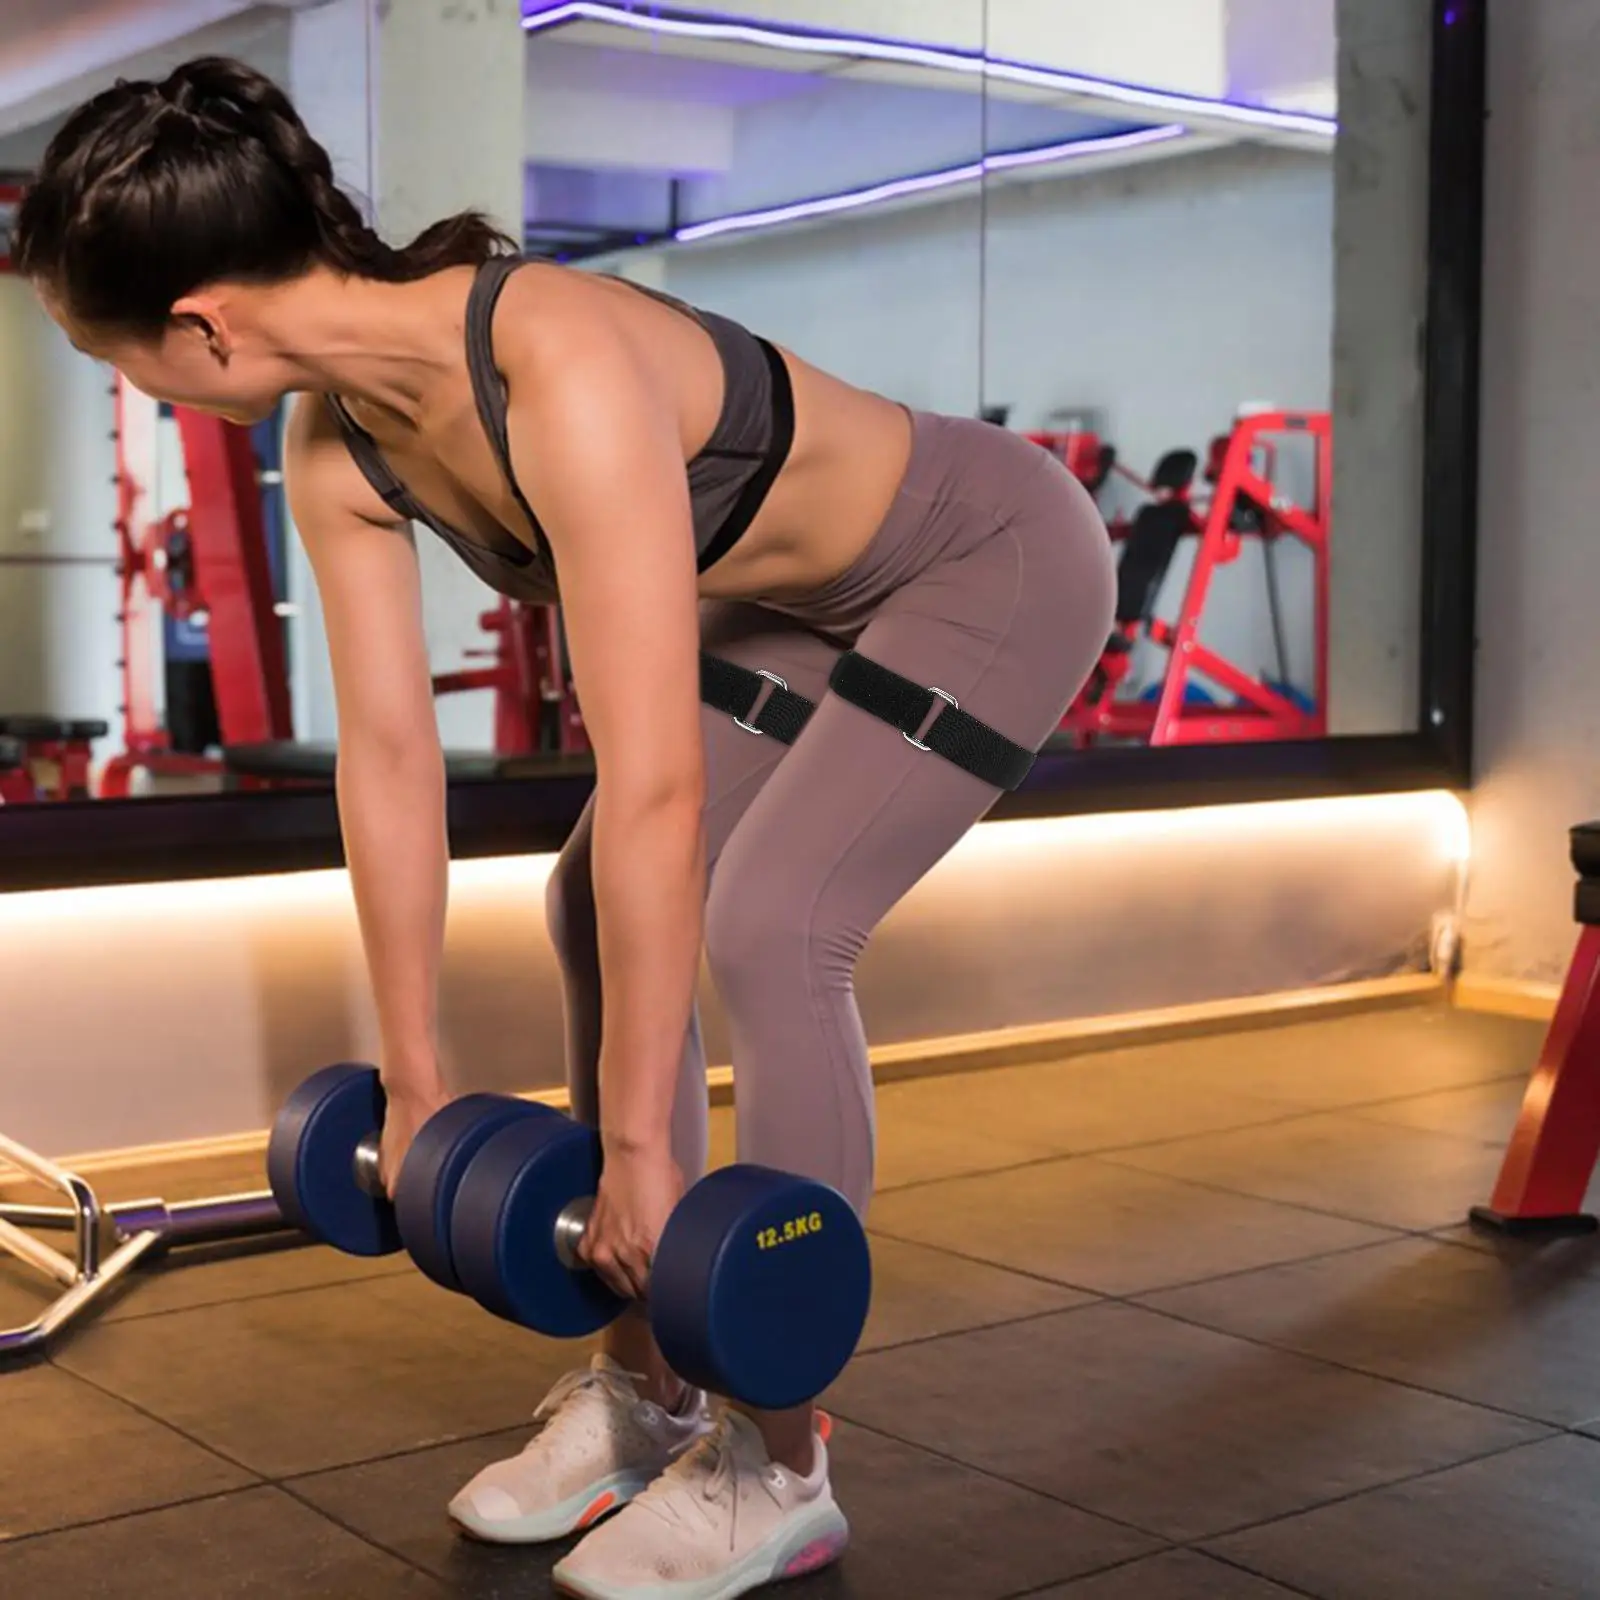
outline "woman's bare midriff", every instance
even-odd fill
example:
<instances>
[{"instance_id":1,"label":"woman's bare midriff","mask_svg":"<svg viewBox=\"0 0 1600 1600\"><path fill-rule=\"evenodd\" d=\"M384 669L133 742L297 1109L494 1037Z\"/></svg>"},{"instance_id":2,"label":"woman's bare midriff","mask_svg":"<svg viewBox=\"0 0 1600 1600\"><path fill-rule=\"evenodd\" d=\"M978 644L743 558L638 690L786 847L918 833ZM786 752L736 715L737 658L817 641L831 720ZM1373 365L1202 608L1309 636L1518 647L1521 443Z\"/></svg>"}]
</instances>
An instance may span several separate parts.
<instances>
[{"instance_id":1,"label":"woman's bare midriff","mask_svg":"<svg viewBox=\"0 0 1600 1600\"><path fill-rule=\"evenodd\" d=\"M730 552L701 578L700 593L707 598L774 600L815 591L849 569L870 543L888 512L904 476L911 452L912 422L904 406L846 384L785 353L795 388L796 433L789 459L752 526Z\"/></svg>"}]
</instances>

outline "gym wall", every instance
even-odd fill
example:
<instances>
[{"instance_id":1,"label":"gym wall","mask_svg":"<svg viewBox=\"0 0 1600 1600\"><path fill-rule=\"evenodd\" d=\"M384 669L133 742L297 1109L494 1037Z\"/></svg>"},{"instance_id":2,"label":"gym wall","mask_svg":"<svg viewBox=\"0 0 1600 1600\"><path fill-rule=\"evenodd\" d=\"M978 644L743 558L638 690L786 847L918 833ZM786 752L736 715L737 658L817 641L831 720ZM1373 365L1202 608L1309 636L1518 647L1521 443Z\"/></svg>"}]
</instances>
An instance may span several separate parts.
<instances>
[{"instance_id":1,"label":"gym wall","mask_svg":"<svg viewBox=\"0 0 1600 1600\"><path fill-rule=\"evenodd\" d=\"M1600 640L1593 608L1600 603L1600 471L1593 440L1600 375L1600 217L1592 203L1600 135L1595 83L1600 74L1600 37L1591 0L1496 0L1490 7L1490 61L1477 688L1478 785L1473 800L1476 863L1465 931L1466 965L1477 976L1559 982L1575 938L1567 830L1600 814Z\"/></svg>"},{"instance_id":2,"label":"gym wall","mask_svg":"<svg viewBox=\"0 0 1600 1600\"><path fill-rule=\"evenodd\" d=\"M890 214L862 214L832 225L673 250L665 255L665 284L673 293L747 321L825 368L913 405L970 415L978 401L1011 405L1013 427L1045 426L1053 410L1083 407L1101 411L1123 462L1146 475L1164 451L1184 446L1199 451L1228 427L1242 401L1324 410L1330 403L1333 308L1333 170L1327 159L1290 151L1240 148L1154 162L1097 177L995 188L981 207L976 197ZM1233 660L1265 668L1274 660L1259 544L1217 575L1202 637ZM1312 681L1310 554L1290 542L1279 562L1294 681ZM1161 610L1175 610L1194 558L1187 541L1164 587Z\"/></svg>"},{"instance_id":3,"label":"gym wall","mask_svg":"<svg viewBox=\"0 0 1600 1600\"><path fill-rule=\"evenodd\" d=\"M1429 920L1454 904L1466 841L1462 808L1447 794L1415 795L981 825L922 881L874 933L857 974L862 1013L874 1048L1242 997L1425 970ZM0 1075L0 1129L54 1156L259 1131L290 1088L319 1064L374 1056L376 1041L348 882L336 872L6 896L0 907L0 997L10 1069ZM550 857L456 863L443 984L443 1034L452 1082L461 1089L529 1090L561 1083L561 992L541 907ZM726 1032L710 985L701 986L709 1061L729 1060Z\"/></svg>"}]
</instances>

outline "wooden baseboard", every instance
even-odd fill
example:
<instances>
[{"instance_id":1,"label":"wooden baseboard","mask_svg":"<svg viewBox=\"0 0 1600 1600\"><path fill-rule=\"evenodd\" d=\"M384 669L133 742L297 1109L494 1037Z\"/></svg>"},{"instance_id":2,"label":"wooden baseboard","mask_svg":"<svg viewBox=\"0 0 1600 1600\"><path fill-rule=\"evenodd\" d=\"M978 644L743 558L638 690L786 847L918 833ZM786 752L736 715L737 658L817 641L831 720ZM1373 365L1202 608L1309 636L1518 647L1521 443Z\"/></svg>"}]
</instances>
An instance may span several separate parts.
<instances>
[{"instance_id":1,"label":"wooden baseboard","mask_svg":"<svg viewBox=\"0 0 1600 1600\"><path fill-rule=\"evenodd\" d=\"M1417 1004L1446 997L1441 979L1422 973L1262 995L884 1045L872 1050L874 1079L882 1082L1037 1063L1155 1042L1282 1025L1362 1011ZM192 1163L256 1159L266 1148L265 1130L232 1135L55 1157L57 1164L88 1178L149 1172L166 1174ZM730 1104L733 1091L733 1068L719 1065L707 1073L712 1104ZM565 1087L532 1091L521 1097L566 1109L569 1103ZM0 1174L0 1192L18 1180Z\"/></svg>"},{"instance_id":2,"label":"wooden baseboard","mask_svg":"<svg viewBox=\"0 0 1600 1600\"><path fill-rule=\"evenodd\" d=\"M1553 1016L1560 993L1560 985L1519 980L1501 979L1465 974L1455 980L1451 989L1451 1003L1458 1008L1471 1011L1546 1022Z\"/></svg>"}]
</instances>

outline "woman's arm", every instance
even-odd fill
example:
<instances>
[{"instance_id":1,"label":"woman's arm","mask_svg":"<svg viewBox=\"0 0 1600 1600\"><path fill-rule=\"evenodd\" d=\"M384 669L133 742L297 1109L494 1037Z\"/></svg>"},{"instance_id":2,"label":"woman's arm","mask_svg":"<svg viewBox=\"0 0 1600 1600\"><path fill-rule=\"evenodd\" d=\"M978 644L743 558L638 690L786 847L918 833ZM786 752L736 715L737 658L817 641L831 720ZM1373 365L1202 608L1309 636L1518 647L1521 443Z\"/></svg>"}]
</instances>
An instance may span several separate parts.
<instances>
[{"instance_id":1,"label":"woman's arm","mask_svg":"<svg viewBox=\"0 0 1600 1600\"><path fill-rule=\"evenodd\" d=\"M596 760L593 874L602 973L601 1128L607 1159L634 1152L666 1153L677 1072L693 1005L701 946L705 869L702 827L704 780L699 703L699 638L696 558L688 487L675 403L590 286L540 276L538 316L503 315L496 345L509 390L511 455L523 492L545 529L556 563L574 679Z\"/></svg>"},{"instance_id":2,"label":"woman's arm","mask_svg":"<svg viewBox=\"0 0 1600 1600\"><path fill-rule=\"evenodd\" d=\"M380 1028L382 1072L392 1120L418 1124L445 1096L438 1063L437 996L447 890L448 848L445 820L445 779L422 618L418 564L408 525L398 521L361 476L320 396L298 398L288 428L285 463L288 501L317 582L331 655L338 719L337 794L341 827Z\"/></svg>"}]
</instances>

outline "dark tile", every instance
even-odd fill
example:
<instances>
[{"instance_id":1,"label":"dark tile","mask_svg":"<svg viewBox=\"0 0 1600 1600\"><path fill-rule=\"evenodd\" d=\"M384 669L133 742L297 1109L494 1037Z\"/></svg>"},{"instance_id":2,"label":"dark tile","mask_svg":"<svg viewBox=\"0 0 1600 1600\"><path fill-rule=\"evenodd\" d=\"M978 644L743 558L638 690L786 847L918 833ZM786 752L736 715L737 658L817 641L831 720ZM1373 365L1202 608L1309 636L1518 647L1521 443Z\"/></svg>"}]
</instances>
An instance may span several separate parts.
<instances>
[{"instance_id":1,"label":"dark tile","mask_svg":"<svg viewBox=\"0 0 1600 1600\"><path fill-rule=\"evenodd\" d=\"M1593 1510L1600 1493L1600 1445L1567 1435L1379 1490L1278 1523L1229 1536L1215 1546L1218 1552L1259 1572L1301 1587L1323 1600L1433 1600L1494 1600L1538 1596L1591 1600L1600 1597L1600 1522Z\"/></svg>"},{"instance_id":2,"label":"dark tile","mask_svg":"<svg viewBox=\"0 0 1600 1600\"><path fill-rule=\"evenodd\" d=\"M1595 1328L1600 1322L1600 1278L1533 1257L1512 1262L1436 1240L1411 1239L1150 1296L1146 1303L1198 1323L1435 1391L1567 1427L1600 1415L1600 1367L1595 1360Z\"/></svg>"},{"instance_id":3,"label":"dark tile","mask_svg":"<svg viewBox=\"0 0 1600 1600\"><path fill-rule=\"evenodd\" d=\"M1144 1052L1129 1051L1057 1062L988 1069L885 1085L878 1090L879 1122L885 1129L941 1126L960 1140L981 1129L984 1136L1060 1153L1085 1153L1208 1131L1268 1123L1296 1113L1297 1108L1277 1100L1249 1095L1213 1081L1192 1081L1181 1068Z\"/></svg>"},{"instance_id":4,"label":"dark tile","mask_svg":"<svg viewBox=\"0 0 1600 1600\"><path fill-rule=\"evenodd\" d=\"M947 1181L876 1198L869 1219L873 1233L932 1245L1098 1293L1123 1295L1364 1244L1388 1235L1362 1225L1137 1172L1093 1158L1039 1164L1004 1173Z\"/></svg>"},{"instance_id":5,"label":"dark tile","mask_svg":"<svg viewBox=\"0 0 1600 1600\"><path fill-rule=\"evenodd\" d=\"M852 1526L851 1548L839 1568L784 1587L797 1600L903 1600L994 1600L1135 1556L1152 1547L1149 1538L865 1429L839 1423L832 1445L834 1489ZM293 1482L291 1489L337 1521L443 1579L450 1594L497 1600L546 1593L548 1571L574 1541L540 1549L505 1550L482 1547L454 1534L441 1510L452 1493L483 1464L520 1447L521 1434L418 1453Z\"/></svg>"},{"instance_id":6,"label":"dark tile","mask_svg":"<svg viewBox=\"0 0 1600 1600\"><path fill-rule=\"evenodd\" d=\"M1364 1106L1356 1114L1361 1118L1450 1136L1503 1151L1520 1111L1526 1085L1521 1077Z\"/></svg>"},{"instance_id":7,"label":"dark tile","mask_svg":"<svg viewBox=\"0 0 1600 1600\"><path fill-rule=\"evenodd\" d=\"M123 1279L99 1320L118 1321L374 1278L416 1273L407 1257L357 1258L324 1247L305 1245L286 1235L235 1244L195 1246L175 1251Z\"/></svg>"},{"instance_id":8,"label":"dark tile","mask_svg":"<svg viewBox=\"0 0 1600 1600\"><path fill-rule=\"evenodd\" d=\"M57 1360L265 1476L286 1476L512 1426L524 1419L559 1372L587 1360L588 1348L546 1340L498 1320L464 1297L447 1293L415 1273L90 1327L65 1346Z\"/></svg>"},{"instance_id":9,"label":"dark tile","mask_svg":"<svg viewBox=\"0 0 1600 1600\"><path fill-rule=\"evenodd\" d=\"M1027 1600L1293 1600L1302 1592L1288 1589L1193 1551L1173 1551L1142 1559L1110 1571L1028 1595Z\"/></svg>"},{"instance_id":10,"label":"dark tile","mask_svg":"<svg viewBox=\"0 0 1600 1600\"><path fill-rule=\"evenodd\" d=\"M1006 1322L1084 1304L1092 1297L1077 1291L920 1245L876 1236L872 1238L873 1286L871 1313L859 1348L867 1350Z\"/></svg>"},{"instance_id":11,"label":"dark tile","mask_svg":"<svg viewBox=\"0 0 1600 1600\"><path fill-rule=\"evenodd\" d=\"M1460 1011L1444 1005L1421 1005L1358 1013L1339 1018L1313 1019L1282 1027L1243 1030L1155 1047L1167 1064L1191 1080L1312 1110L1338 1109L1526 1075L1537 1056L1544 1034L1544 1024Z\"/></svg>"},{"instance_id":12,"label":"dark tile","mask_svg":"<svg viewBox=\"0 0 1600 1600\"><path fill-rule=\"evenodd\" d=\"M1165 1538L1185 1541L1231 1529L1537 1437L1543 1430L1529 1423L1192 1327L1134 1307L1104 1305L857 1357L824 1402L839 1414Z\"/></svg>"},{"instance_id":13,"label":"dark tile","mask_svg":"<svg viewBox=\"0 0 1600 1600\"><path fill-rule=\"evenodd\" d=\"M0 1254L0 1329L10 1330L28 1327L42 1314L61 1291L61 1286L8 1255Z\"/></svg>"},{"instance_id":14,"label":"dark tile","mask_svg":"<svg viewBox=\"0 0 1600 1600\"><path fill-rule=\"evenodd\" d=\"M244 1487L255 1481L252 1475L78 1379L44 1364L0 1374L0 1445L6 1464L0 1476L0 1541ZM0 1594L32 1592L8 1588L0 1565Z\"/></svg>"},{"instance_id":15,"label":"dark tile","mask_svg":"<svg viewBox=\"0 0 1600 1600\"><path fill-rule=\"evenodd\" d=\"M895 1086L880 1092L877 1137L875 1187L878 1192L952 1176L1005 1169L1056 1154L1049 1144L999 1138L989 1126L950 1126L904 1114L892 1100L886 1104L881 1096L893 1093ZM715 1168L729 1163L737 1157L732 1109L720 1106L712 1111L710 1164Z\"/></svg>"},{"instance_id":16,"label":"dark tile","mask_svg":"<svg viewBox=\"0 0 1600 1600\"><path fill-rule=\"evenodd\" d=\"M158 1197L169 1202L259 1191L266 1188L264 1142L258 1148L156 1165L111 1168L103 1172L90 1169L82 1175L104 1205ZM0 1199L31 1204L59 1205L64 1203L59 1190L20 1177L12 1178L0 1179Z\"/></svg>"},{"instance_id":17,"label":"dark tile","mask_svg":"<svg viewBox=\"0 0 1600 1600\"><path fill-rule=\"evenodd\" d=\"M504 1432L287 1481L285 1488L335 1522L403 1560L436 1576L448 1594L478 1600L516 1600L550 1593L549 1571L576 1540L541 1546L514 1547L489 1545L461 1535L445 1513L449 1499L485 1465L518 1453L531 1435L531 1423Z\"/></svg>"},{"instance_id":18,"label":"dark tile","mask_svg":"<svg viewBox=\"0 0 1600 1600\"><path fill-rule=\"evenodd\" d=\"M0 1546L0 1593L19 1597L57 1595L77 1600L323 1600L425 1600L443 1593L436 1581L356 1538L274 1488L259 1489Z\"/></svg>"},{"instance_id":19,"label":"dark tile","mask_svg":"<svg viewBox=\"0 0 1600 1600\"><path fill-rule=\"evenodd\" d=\"M1493 1256L1509 1266L1538 1265L1542 1271L1564 1274L1600 1274L1600 1232L1543 1239L1535 1237L1515 1237L1465 1222L1434 1231L1432 1237Z\"/></svg>"},{"instance_id":20,"label":"dark tile","mask_svg":"<svg viewBox=\"0 0 1600 1600\"><path fill-rule=\"evenodd\" d=\"M1107 1157L1126 1167L1193 1180L1237 1193L1314 1208L1332 1214L1394 1228L1426 1230L1453 1224L1490 1191L1500 1164L1500 1152L1485 1145L1420 1130L1392 1126L1347 1113L1329 1113L1267 1128L1204 1136Z\"/></svg>"}]
</instances>

